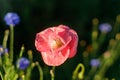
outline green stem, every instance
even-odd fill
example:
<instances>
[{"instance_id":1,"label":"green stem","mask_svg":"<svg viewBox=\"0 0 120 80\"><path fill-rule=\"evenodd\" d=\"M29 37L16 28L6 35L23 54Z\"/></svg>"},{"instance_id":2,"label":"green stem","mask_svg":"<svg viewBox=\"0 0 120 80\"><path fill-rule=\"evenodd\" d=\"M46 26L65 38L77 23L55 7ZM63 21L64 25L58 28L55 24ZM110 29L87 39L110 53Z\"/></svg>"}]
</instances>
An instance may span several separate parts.
<instances>
[{"instance_id":1,"label":"green stem","mask_svg":"<svg viewBox=\"0 0 120 80\"><path fill-rule=\"evenodd\" d=\"M21 58L23 54L24 50L24 45L22 45L19 56Z\"/></svg>"},{"instance_id":2,"label":"green stem","mask_svg":"<svg viewBox=\"0 0 120 80\"><path fill-rule=\"evenodd\" d=\"M28 56L31 62L33 61L33 55L32 50L28 50Z\"/></svg>"},{"instance_id":3,"label":"green stem","mask_svg":"<svg viewBox=\"0 0 120 80\"><path fill-rule=\"evenodd\" d=\"M54 65L50 71L51 76L51 80L54 80L55 78L55 67Z\"/></svg>"},{"instance_id":4,"label":"green stem","mask_svg":"<svg viewBox=\"0 0 120 80\"><path fill-rule=\"evenodd\" d=\"M35 67L35 63L31 63L31 64L27 69L26 73L25 80L30 80L31 76L31 73L34 67Z\"/></svg>"},{"instance_id":5,"label":"green stem","mask_svg":"<svg viewBox=\"0 0 120 80\"><path fill-rule=\"evenodd\" d=\"M93 30L92 35L92 44L93 50L91 55L92 57L96 57L98 55L96 53L98 49L98 44L97 40L98 36L98 31L97 30Z\"/></svg>"},{"instance_id":6,"label":"green stem","mask_svg":"<svg viewBox=\"0 0 120 80\"><path fill-rule=\"evenodd\" d=\"M13 56L14 52L13 54L14 46L14 26L12 25L10 25L10 58L12 62L13 60Z\"/></svg>"},{"instance_id":7,"label":"green stem","mask_svg":"<svg viewBox=\"0 0 120 80\"><path fill-rule=\"evenodd\" d=\"M0 67L2 64L2 57L0 55Z\"/></svg>"},{"instance_id":8,"label":"green stem","mask_svg":"<svg viewBox=\"0 0 120 80\"><path fill-rule=\"evenodd\" d=\"M5 30L5 34L3 40L3 47L6 48L7 46L7 42L9 34L9 30Z\"/></svg>"},{"instance_id":9,"label":"green stem","mask_svg":"<svg viewBox=\"0 0 120 80\"><path fill-rule=\"evenodd\" d=\"M43 72L41 67L37 61L36 64L38 68L40 76L40 80L43 80Z\"/></svg>"},{"instance_id":10,"label":"green stem","mask_svg":"<svg viewBox=\"0 0 120 80\"><path fill-rule=\"evenodd\" d=\"M3 76L1 72L0 73L1 80L3 80Z\"/></svg>"},{"instance_id":11,"label":"green stem","mask_svg":"<svg viewBox=\"0 0 120 80\"><path fill-rule=\"evenodd\" d=\"M27 75L23 77L26 77L23 79L28 80L30 80L31 73L32 67L31 66L27 69L26 74Z\"/></svg>"},{"instance_id":12,"label":"green stem","mask_svg":"<svg viewBox=\"0 0 120 80\"><path fill-rule=\"evenodd\" d=\"M102 45L106 37L106 33L101 33L99 38L98 41L99 45Z\"/></svg>"}]
</instances>

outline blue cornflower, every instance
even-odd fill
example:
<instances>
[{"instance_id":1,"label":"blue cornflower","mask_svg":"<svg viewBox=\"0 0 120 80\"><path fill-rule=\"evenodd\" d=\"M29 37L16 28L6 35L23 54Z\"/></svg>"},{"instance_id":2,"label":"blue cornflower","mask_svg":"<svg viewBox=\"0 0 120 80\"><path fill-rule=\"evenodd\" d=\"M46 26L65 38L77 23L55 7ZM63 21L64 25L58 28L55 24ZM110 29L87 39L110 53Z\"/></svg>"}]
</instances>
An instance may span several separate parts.
<instances>
[{"instance_id":1,"label":"blue cornflower","mask_svg":"<svg viewBox=\"0 0 120 80\"><path fill-rule=\"evenodd\" d=\"M30 62L27 58L23 57L21 58L17 61L17 68L18 68L22 70L24 70L29 66Z\"/></svg>"},{"instance_id":2,"label":"blue cornflower","mask_svg":"<svg viewBox=\"0 0 120 80\"><path fill-rule=\"evenodd\" d=\"M107 33L111 31L112 30L112 26L108 23L104 23L99 25L99 30L102 32Z\"/></svg>"},{"instance_id":3,"label":"blue cornflower","mask_svg":"<svg viewBox=\"0 0 120 80\"><path fill-rule=\"evenodd\" d=\"M19 17L16 13L10 12L5 15L4 20L8 26L13 25L14 26L20 22L20 18Z\"/></svg>"},{"instance_id":4,"label":"blue cornflower","mask_svg":"<svg viewBox=\"0 0 120 80\"><path fill-rule=\"evenodd\" d=\"M100 61L97 59L93 59L90 61L90 65L93 67L96 67L100 65Z\"/></svg>"}]
</instances>

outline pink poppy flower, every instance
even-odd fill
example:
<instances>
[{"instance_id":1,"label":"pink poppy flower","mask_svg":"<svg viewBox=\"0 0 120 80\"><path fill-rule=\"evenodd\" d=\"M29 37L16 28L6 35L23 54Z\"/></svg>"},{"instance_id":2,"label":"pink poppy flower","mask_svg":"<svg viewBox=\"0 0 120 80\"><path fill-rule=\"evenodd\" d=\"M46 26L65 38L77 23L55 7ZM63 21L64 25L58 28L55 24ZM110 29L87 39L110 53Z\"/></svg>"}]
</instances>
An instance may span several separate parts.
<instances>
[{"instance_id":1,"label":"pink poppy flower","mask_svg":"<svg viewBox=\"0 0 120 80\"><path fill-rule=\"evenodd\" d=\"M62 64L69 58L70 58L74 57L77 51L78 40L78 36L76 32L72 29L71 29L68 27L64 25L58 25L60 26L52 27L48 28L44 30L43 31L36 34L35 42L35 46L37 50L41 52L42 57L45 63L46 64L50 66L58 66Z\"/></svg>"}]
</instances>

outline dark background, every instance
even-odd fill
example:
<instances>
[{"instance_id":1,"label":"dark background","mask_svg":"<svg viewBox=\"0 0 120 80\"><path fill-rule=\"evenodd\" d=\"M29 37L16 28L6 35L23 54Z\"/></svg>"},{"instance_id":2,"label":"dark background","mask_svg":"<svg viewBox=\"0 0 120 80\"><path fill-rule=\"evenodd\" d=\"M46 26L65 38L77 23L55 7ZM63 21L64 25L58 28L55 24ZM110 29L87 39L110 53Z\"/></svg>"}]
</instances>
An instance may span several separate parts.
<instances>
[{"instance_id":1,"label":"dark background","mask_svg":"<svg viewBox=\"0 0 120 80\"><path fill-rule=\"evenodd\" d=\"M120 15L120 0L0 0L0 42L2 42L3 34L4 30L9 28L6 26L3 20L4 16L7 12L17 12L20 17L20 24L15 27L15 49L16 55L18 54L21 46L23 43L25 46L26 50L31 49L33 50L34 58L34 60L38 60L44 69L45 68L49 69L52 67L46 67L42 61L40 54L36 50L34 45L34 41L36 33L41 31L48 27L60 25L58 24L64 24L72 28L77 31L79 37L79 41L83 39L87 41L88 45L90 42L91 33L92 27L92 19L94 18L98 18L100 23L104 22L108 22L112 24L114 24L116 19L116 17L119 13ZM56 68L56 79L54 80L70 80L72 73L75 67L78 63L82 63L82 54L83 48L82 50L78 44L78 52L76 56L72 59L67 60L64 64ZM118 79L120 78L118 77L120 72L117 71L115 66L114 66L110 68L108 77L112 78L115 77ZM36 71L38 70L34 70L33 75L33 79L37 80L38 74L36 74ZM45 76L45 80L50 80L49 77L50 76ZM48 74L49 74L47 70L43 73ZM117 62L115 65L118 64ZM119 70L120 68L120 67L118 68Z\"/></svg>"}]
</instances>

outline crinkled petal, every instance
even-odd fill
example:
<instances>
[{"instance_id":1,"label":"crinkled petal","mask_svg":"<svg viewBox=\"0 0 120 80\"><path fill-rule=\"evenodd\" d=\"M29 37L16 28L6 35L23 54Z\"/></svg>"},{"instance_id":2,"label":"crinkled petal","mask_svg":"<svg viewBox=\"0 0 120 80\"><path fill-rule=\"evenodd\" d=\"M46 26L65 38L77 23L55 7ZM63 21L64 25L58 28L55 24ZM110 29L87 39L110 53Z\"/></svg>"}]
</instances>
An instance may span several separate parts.
<instances>
[{"instance_id":1,"label":"crinkled petal","mask_svg":"<svg viewBox=\"0 0 120 80\"><path fill-rule=\"evenodd\" d=\"M70 30L72 39L70 43L70 53L69 58L70 58L74 57L77 51L78 42L78 38L77 34L74 30Z\"/></svg>"},{"instance_id":2,"label":"crinkled petal","mask_svg":"<svg viewBox=\"0 0 120 80\"><path fill-rule=\"evenodd\" d=\"M73 30L72 29L68 29L70 28L63 25L59 25L59 27L58 27L56 32L58 32L58 34L65 42L66 44L69 40L69 36L73 38L72 39L69 45L67 43L67 46L70 46L70 53L69 58L70 58L74 57L77 51L78 39L77 33Z\"/></svg>"},{"instance_id":3,"label":"crinkled petal","mask_svg":"<svg viewBox=\"0 0 120 80\"><path fill-rule=\"evenodd\" d=\"M63 29L60 33L59 31L58 34L60 37L60 39L61 37L63 41L64 39L64 43L67 43L69 41L69 37L71 37L70 33L69 35L69 30L67 30Z\"/></svg>"},{"instance_id":4,"label":"crinkled petal","mask_svg":"<svg viewBox=\"0 0 120 80\"><path fill-rule=\"evenodd\" d=\"M54 53L54 54L50 52L41 52L43 59L43 60L45 63L46 64L50 66L58 66L64 63L67 59L70 53L70 50L68 49L65 51L63 52L67 52L65 53L67 54L63 55L62 52Z\"/></svg>"},{"instance_id":5,"label":"crinkled petal","mask_svg":"<svg viewBox=\"0 0 120 80\"><path fill-rule=\"evenodd\" d=\"M35 45L37 50L40 51L46 51L50 50L50 48L48 42L48 37L50 33L51 35L52 31L51 29L46 29L48 30L45 30L39 33L37 33L35 41Z\"/></svg>"}]
</instances>

